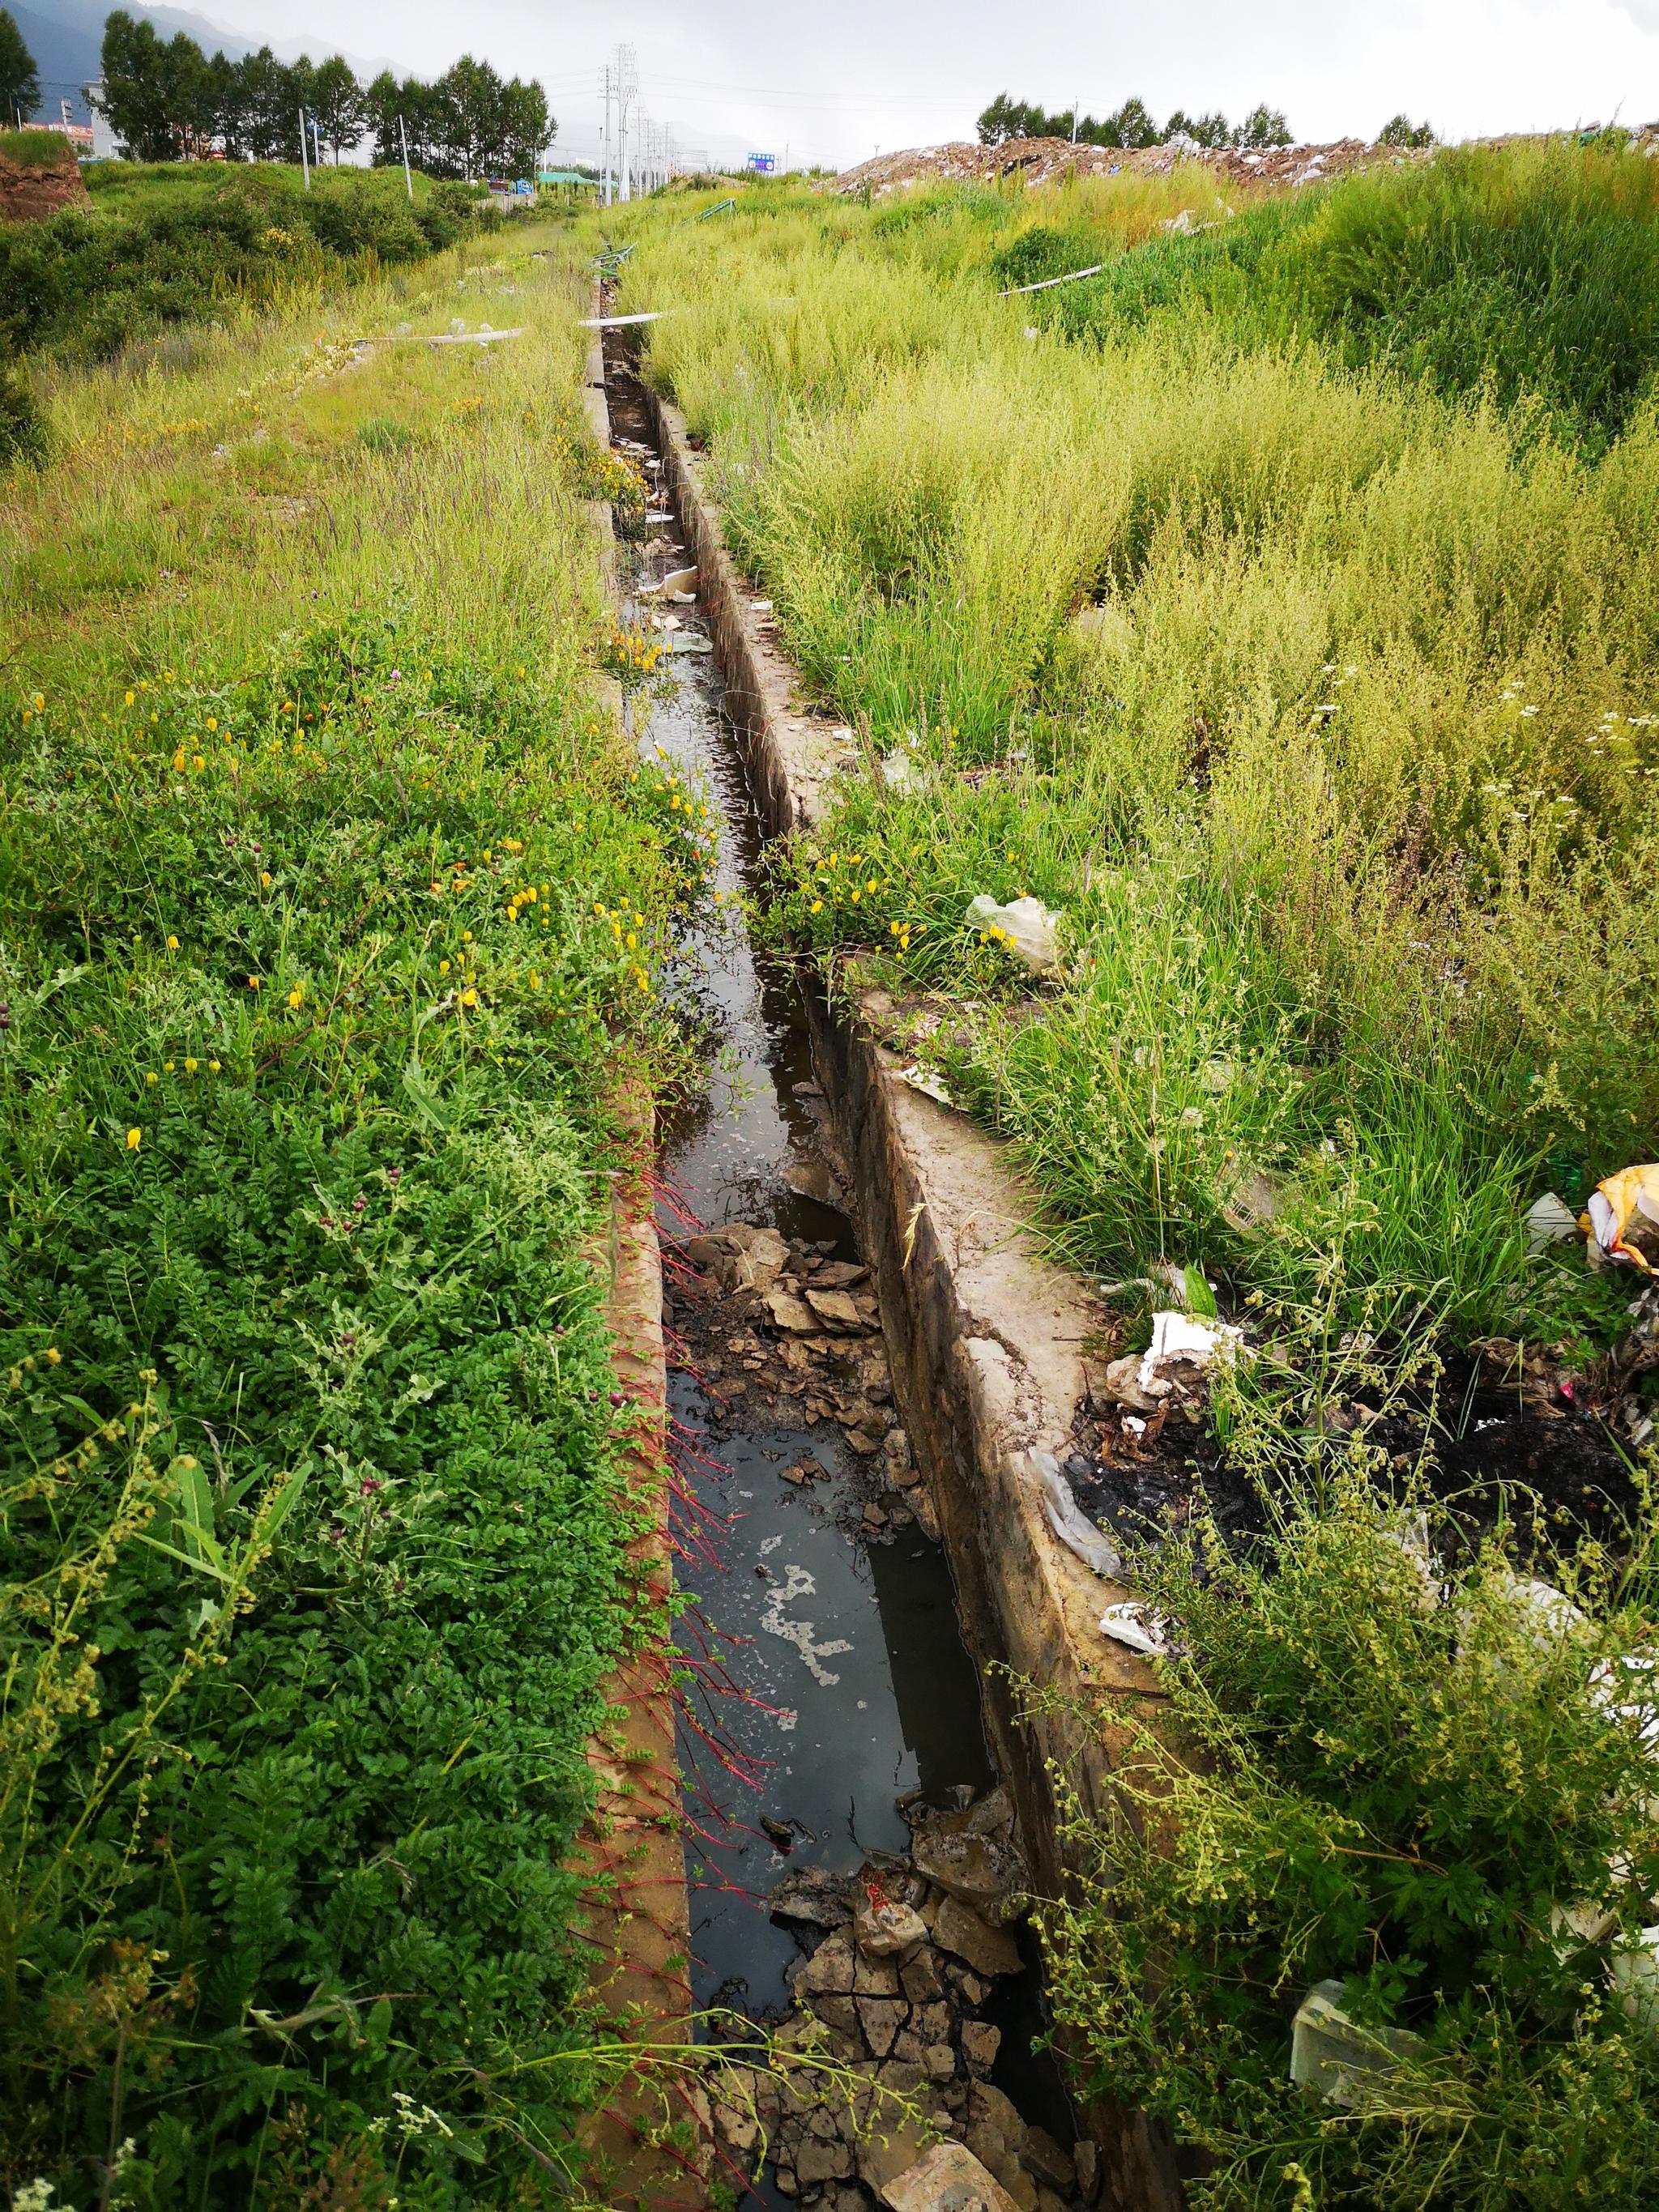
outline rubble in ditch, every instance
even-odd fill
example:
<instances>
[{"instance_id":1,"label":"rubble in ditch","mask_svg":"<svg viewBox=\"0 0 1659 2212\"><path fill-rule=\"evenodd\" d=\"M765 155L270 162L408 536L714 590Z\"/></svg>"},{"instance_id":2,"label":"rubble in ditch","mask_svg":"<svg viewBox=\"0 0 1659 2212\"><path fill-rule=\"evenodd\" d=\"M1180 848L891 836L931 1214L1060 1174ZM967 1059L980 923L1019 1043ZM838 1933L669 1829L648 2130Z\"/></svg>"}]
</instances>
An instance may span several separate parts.
<instances>
[{"instance_id":1,"label":"rubble in ditch","mask_svg":"<svg viewBox=\"0 0 1659 2212\"><path fill-rule=\"evenodd\" d=\"M868 1862L854 1875L806 1866L785 1875L769 1899L772 1918L793 1932L801 1953L788 1973L793 2008L770 2038L783 2062L769 2069L732 2066L719 2080L713 2109L716 2141L732 2161L750 2172L763 2144L780 2195L823 2212L870 2212L874 2204L923 2208L971 2170L982 2171L985 2202L1027 2212L1071 2212L1095 2203L1100 2177L1093 2143L1063 2146L1040 2127L1028 2124L990 2078L1001 2041L999 2029L982 2017L998 1982L1024 1969L1013 1924L1025 1880L1007 1794L1000 1789L951 1809L902 1807L913 1833L908 1857Z\"/></svg>"},{"instance_id":2,"label":"rubble in ditch","mask_svg":"<svg viewBox=\"0 0 1659 2212\"><path fill-rule=\"evenodd\" d=\"M938 1522L896 1414L877 1299L868 1268L834 1255L836 1245L786 1237L772 1228L738 1222L699 1232L671 1249L676 1266L665 1292L665 1319L678 1340L678 1355L708 1392L714 1434L743 1419L744 1401L757 1401L769 1426L810 1431L822 1424L836 1428L855 1461L859 1534L868 1542L886 1543L915 1522L937 1540ZM830 1478L830 1470L808 1455L779 1468L780 1479L800 1489ZM805 1164L826 1180L808 1194L828 1200L833 1189L820 1163Z\"/></svg>"}]
</instances>

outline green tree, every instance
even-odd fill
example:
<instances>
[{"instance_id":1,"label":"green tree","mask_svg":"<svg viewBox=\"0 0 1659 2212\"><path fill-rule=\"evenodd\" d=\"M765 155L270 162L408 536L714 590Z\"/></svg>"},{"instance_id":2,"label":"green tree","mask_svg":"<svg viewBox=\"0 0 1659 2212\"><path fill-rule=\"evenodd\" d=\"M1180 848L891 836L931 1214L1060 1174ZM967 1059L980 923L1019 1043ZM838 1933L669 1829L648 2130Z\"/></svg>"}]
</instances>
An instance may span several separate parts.
<instances>
[{"instance_id":1,"label":"green tree","mask_svg":"<svg viewBox=\"0 0 1659 2212\"><path fill-rule=\"evenodd\" d=\"M318 66L313 76L310 103L322 136L337 163L343 153L355 149L363 137L367 118L364 91L343 57L336 54Z\"/></svg>"},{"instance_id":2,"label":"green tree","mask_svg":"<svg viewBox=\"0 0 1659 2212\"><path fill-rule=\"evenodd\" d=\"M1150 112L1138 97L1130 96L1107 124L1115 133L1115 137L1098 143L1114 143L1127 148L1143 148L1159 143L1161 134Z\"/></svg>"},{"instance_id":3,"label":"green tree","mask_svg":"<svg viewBox=\"0 0 1659 2212\"><path fill-rule=\"evenodd\" d=\"M1166 141L1182 136L1198 147L1211 149L1224 147L1232 142L1232 128L1224 114L1218 111L1199 116L1188 116L1184 111L1177 110L1164 126L1164 137Z\"/></svg>"},{"instance_id":4,"label":"green tree","mask_svg":"<svg viewBox=\"0 0 1659 2212\"><path fill-rule=\"evenodd\" d=\"M179 146L168 112L166 51L151 21L136 20L124 9L116 9L106 19L100 48L101 89L94 102L115 134L125 158L143 161L165 161L178 158Z\"/></svg>"},{"instance_id":5,"label":"green tree","mask_svg":"<svg viewBox=\"0 0 1659 2212\"><path fill-rule=\"evenodd\" d=\"M0 114L9 125L14 117L27 118L39 104L41 92L37 66L10 10L0 8Z\"/></svg>"},{"instance_id":6,"label":"green tree","mask_svg":"<svg viewBox=\"0 0 1659 2212\"><path fill-rule=\"evenodd\" d=\"M279 62L268 46L235 64L234 94L235 135L239 149L253 161L300 161L299 111L311 88L313 72L306 58L292 67Z\"/></svg>"},{"instance_id":7,"label":"green tree","mask_svg":"<svg viewBox=\"0 0 1659 2212\"><path fill-rule=\"evenodd\" d=\"M509 175L532 179L543 152L556 135L556 120L550 114L543 88L537 81L524 82L514 77L505 88L501 104L503 167Z\"/></svg>"},{"instance_id":8,"label":"green tree","mask_svg":"<svg viewBox=\"0 0 1659 2212\"><path fill-rule=\"evenodd\" d=\"M1426 148L1436 143L1434 131L1429 123L1413 124L1403 112L1395 115L1384 125L1378 137L1377 143L1402 148Z\"/></svg>"},{"instance_id":9,"label":"green tree","mask_svg":"<svg viewBox=\"0 0 1659 2212\"><path fill-rule=\"evenodd\" d=\"M1284 113L1268 107L1262 102L1247 116L1233 134L1233 143L1243 148L1263 149L1290 144L1294 142Z\"/></svg>"},{"instance_id":10,"label":"green tree","mask_svg":"<svg viewBox=\"0 0 1659 2212\"><path fill-rule=\"evenodd\" d=\"M149 20L136 20L125 10L115 10L106 19L100 52L103 86L96 103L120 141L125 158L156 161L201 158L221 130L221 78L194 40L183 32L163 42Z\"/></svg>"}]
</instances>

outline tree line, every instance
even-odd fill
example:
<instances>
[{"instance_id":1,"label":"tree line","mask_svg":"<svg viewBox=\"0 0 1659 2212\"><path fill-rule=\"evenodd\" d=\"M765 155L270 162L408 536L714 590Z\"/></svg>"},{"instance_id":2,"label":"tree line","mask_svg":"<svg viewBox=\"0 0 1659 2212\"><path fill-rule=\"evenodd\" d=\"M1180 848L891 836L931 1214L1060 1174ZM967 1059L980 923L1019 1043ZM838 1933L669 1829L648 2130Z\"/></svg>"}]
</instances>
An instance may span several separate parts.
<instances>
[{"instance_id":1,"label":"tree line","mask_svg":"<svg viewBox=\"0 0 1659 2212\"><path fill-rule=\"evenodd\" d=\"M1036 104L1014 100L1003 92L976 118L979 143L994 147L1013 139L1056 137L1100 146L1137 149L1181 139L1201 148L1265 149L1294 143L1284 113L1261 103L1237 125L1218 111L1193 116L1178 108L1161 128L1140 99L1132 96L1103 121L1070 109L1049 113ZM1436 142L1428 123L1414 124L1403 113L1392 118L1379 134L1379 143L1402 147L1427 147Z\"/></svg>"},{"instance_id":2,"label":"tree line","mask_svg":"<svg viewBox=\"0 0 1659 2212\"><path fill-rule=\"evenodd\" d=\"M1150 147L1182 136L1200 147L1267 147L1291 143L1291 137L1283 112L1261 104L1241 123L1234 125L1219 112L1194 117L1178 109L1161 128L1142 100L1133 95L1103 120L1077 113L1075 108L1048 113L1040 105L1014 100L1003 92L976 118L980 143L994 146L1016 138L1056 137L1100 146L1131 149Z\"/></svg>"},{"instance_id":3,"label":"tree line","mask_svg":"<svg viewBox=\"0 0 1659 2212\"><path fill-rule=\"evenodd\" d=\"M300 161L301 110L315 125L307 155L322 148L337 162L370 140L374 166L394 166L404 158L400 118L410 164L441 179L531 174L557 129L539 82L502 78L490 64L465 55L436 81L399 80L388 70L364 86L343 57L283 63L268 46L234 62L218 51L210 57L185 32L163 40L150 21L118 9L106 18L101 47L102 84L94 99L129 159L158 161L222 157L232 161Z\"/></svg>"}]
</instances>

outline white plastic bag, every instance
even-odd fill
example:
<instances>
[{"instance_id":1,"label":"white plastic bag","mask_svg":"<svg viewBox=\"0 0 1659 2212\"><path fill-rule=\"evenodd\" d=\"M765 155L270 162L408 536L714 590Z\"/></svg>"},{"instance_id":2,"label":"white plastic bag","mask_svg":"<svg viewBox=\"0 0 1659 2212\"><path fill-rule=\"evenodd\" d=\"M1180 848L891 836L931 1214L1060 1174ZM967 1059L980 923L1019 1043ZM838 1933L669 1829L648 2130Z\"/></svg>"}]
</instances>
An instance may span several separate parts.
<instances>
[{"instance_id":1,"label":"white plastic bag","mask_svg":"<svg viewBox=\"0 0 1659 2212\"><path fill-rule=\"evenodd\" d=\"M966 912L969 923L1001 944L1032 974L1045 974L1060 965L1060 951L1057 933L1061 916L1034 897L1024 896L1003 905L983 893L971 901Z\"/></svg>"}]
</instances>

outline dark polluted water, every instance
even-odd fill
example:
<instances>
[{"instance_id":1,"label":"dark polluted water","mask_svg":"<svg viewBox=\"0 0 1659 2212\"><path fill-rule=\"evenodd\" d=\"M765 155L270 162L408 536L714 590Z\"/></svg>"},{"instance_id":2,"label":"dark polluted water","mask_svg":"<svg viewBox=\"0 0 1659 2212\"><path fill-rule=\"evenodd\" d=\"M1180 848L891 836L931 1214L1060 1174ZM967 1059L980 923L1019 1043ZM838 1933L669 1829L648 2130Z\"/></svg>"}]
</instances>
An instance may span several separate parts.
<instances>
[{"instance_id":1,"label":"dark polluted water","mask_svg":"<svg viewBox=\"0 0 1659 2212\"><path fill-rule=\"evenodd\" d=\"M765 1898L782 1873L805 1863L850 1874L871 1850L902 1854L910 1838L894 1800L914 1791L945 1804L958 1784L982 1790L994 1780L982 1732L978 1678L960 1638L949 1570L940 1547L913 1526L873 1546L857 1536L856 1464L836 1423L767 1425L752 1393L724 1420L697 1376L672 1363L669 1392L682 1477L699 1510L682 1513L676 1579L693 1604L681 1634L689 1657L711 1661L691 1698L708 1741L686 1728L681 1748L689 1794L694 1995L699 2006L727 2002L754 2015L787 2003L783 1971L796 1946L767 1916ZM687 934L679 988L688 1011L716 1048L708 1092L664 1132L662 1173L678 1200L706 1228L742 1220L856 1257L851 1221L836 1206L791 1188L823 1164L811 1059L805 1016L789 968L757 953L732 905L757 874L759 834L713 659L685 656L677 697L656 707L641 743L662 750L720 801L719 908ZM811 1456L832 1480L794 1489L780 1470ZM665 1206L659 1220L670 1250L689 1233L680 1214ZM787 1855L764 1832L766 1819L792 1831Z\"/></svg>"}]
</instances>

